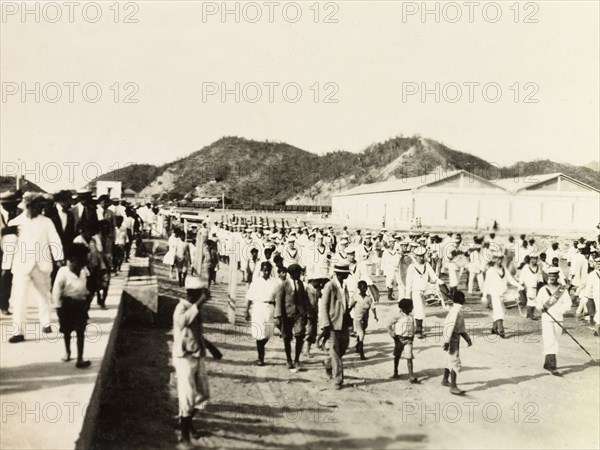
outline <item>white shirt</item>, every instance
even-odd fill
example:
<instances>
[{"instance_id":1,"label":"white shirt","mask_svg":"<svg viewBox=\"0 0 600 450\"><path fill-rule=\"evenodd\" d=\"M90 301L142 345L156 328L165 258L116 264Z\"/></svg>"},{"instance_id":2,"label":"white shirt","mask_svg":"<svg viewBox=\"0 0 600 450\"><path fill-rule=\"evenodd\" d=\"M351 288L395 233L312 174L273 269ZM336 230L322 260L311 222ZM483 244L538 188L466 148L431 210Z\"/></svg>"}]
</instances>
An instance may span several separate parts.
<instances>
[{"instance_id":1,"label":"white shirt","mask_svg":"<svg viewBox=\"0 0 600 450\"><path fill-rule=\"evenodd\" d=\"M526 264L521 270L519 274L519 281L525 285L527 293L528 298L532 299L536 297L537 293L537 286L539 282L543 282L542 270L540 266L537 267L537 271L533 271L529 264Z\"/></svg>"},{"instance_id":2,"label":"white shirt","mask_svg":"<svg viewBox=\"0 0 600 450\"><path fill-rule=\"evenodd\" d=\"M429 282L438 282L439 280L429 263L422 264L418 264L415 262L410 265L407 271L406 284L406 294L408 295L412 293L412 291L422 291L426 289Z\"/></svg>"},{"instance_id":3,"label":"white shirt","mask_svg":"<svg viewBox=\"0 0 600 450\"><path fill-rule=\"evenodd\" d=\"M572 305L572 301L567 289L565 288L562 294L559 298L558 301L548 308L548 312L556 321L561 322L565 313L569 311ZM556 290L556 287L546 286L541 288L536 298L536 305L537 309L541 310L550 297L549 290L553 295ZM552 318L547 314L543 312L542 317L542 321L547 322L554 322Z\"/></svg>"},{"instance_id":4,"label":"white shirt","mask_svg":"<svg viewBox=\"0 0 600 450\"><path fill-rule=\"evenodd\" d=\"M246 295L246 299L256 303L275 303L275 297L279 284L279 280L272 277L266 280L264 278L261 273L261 276L254 278L250 286Z\"/></svg>"},{"instance_id":5,"label":"white shirt","mask_svg":"<svg viewBox=\"0 0 600 450\"><path fill-rule=\"evenodd\" d=\"M570 274L572 279L572 283L576 286L582 285L585 281L587 277L588 271L588 261L584 255L580 253L576 253L571 260L571 270Z\"/></svg>"},{"instance_id":6,"label":"white shirt","mask_svg":"<svg viewBox=\"0 0 600 450\"><path fill-rule=\"evenodd\" d=\"M365 261L362 261L357 261L354 266L350 268L350 274L345 281L345 285L347 286L348 292L352 295L356 292L358 292L358 281L365 281L368 286L372 286L373 282L370 277L368 267Z\"/></svg>"},{"instance_id":7,"label":"white shirt","mask_svg":"<svg viewBox=\"0 0 600 450\"><path fill-rule=\"evenodd\" d=\"M499 269L495 266L491 266L485 273L484 290L484 294L489 294L495 296L501 296L506 292L509 282L519 288L519 283L512 277L506 268Z\"/></svg>"},{"instance_id":8,"label":"white shirt","mask_svg":"<svg viewBox=\"0 0 600 450\"><path fill-rule=\"evenodd\" d=\"M65 230L67 223L68 217L66 213L64 212L63 208L60 204L56 204L56 208L61 222L62 228L64 230Z\"/></svg>"},{"instance_id":9,"label":"white shirt","mask_svg":"<svg viewBox=\"0 0 600 450\"><path fill-rule=\"evenodd\" d=\"M62 297L68 297L84 301L88 295L87 284L87 278L90 274L86 267L82 268L78 276L70 270L68 266L63 266L58 270L52 290L52 299L53 303L56 307L60 307L62 303L61 300Z\"/></svg>"}]
</instances>

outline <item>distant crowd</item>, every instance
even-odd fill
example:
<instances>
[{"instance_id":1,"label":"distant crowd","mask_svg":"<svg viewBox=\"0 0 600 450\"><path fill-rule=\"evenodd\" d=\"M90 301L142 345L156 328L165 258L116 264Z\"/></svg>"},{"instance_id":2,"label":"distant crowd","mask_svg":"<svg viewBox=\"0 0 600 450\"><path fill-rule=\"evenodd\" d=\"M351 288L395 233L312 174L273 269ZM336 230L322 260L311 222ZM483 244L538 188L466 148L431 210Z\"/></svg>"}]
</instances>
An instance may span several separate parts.
<instances>
[{"instance_id":1,"label":"distant crowd","mask_svg":"<svg viewBox=\"0 0 600 450\"><path fill-rule=\"evenodd\" d=\"M100 309L104 309L112 273L116 274L140 246L142 237L150 237L159 225L160 211L149 204L136 205L104 195L94 198L91 191L85 190L74 192L64 190L52 195L33 192L8 191L0 194L0 226L2 267L0 285L0 309L3 317L11 319L12 326L10 343L25 342L28 304L36 304L42 333L52 333L52 311L56 311L61 331L64 335L66 352L63 361L71 361L70 335L76 331L78 351L76 366L81 369L90 365L83 358L83 336L88 318L88 312L95 298Z\"/></svg>"}]
</instances>

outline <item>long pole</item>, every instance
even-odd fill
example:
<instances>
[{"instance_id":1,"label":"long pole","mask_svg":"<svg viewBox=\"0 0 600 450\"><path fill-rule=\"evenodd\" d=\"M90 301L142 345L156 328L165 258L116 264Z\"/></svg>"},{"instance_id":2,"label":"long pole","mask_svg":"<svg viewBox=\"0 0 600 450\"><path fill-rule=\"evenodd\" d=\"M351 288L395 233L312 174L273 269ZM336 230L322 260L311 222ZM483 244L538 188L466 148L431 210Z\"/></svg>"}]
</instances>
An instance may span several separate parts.
<instances>
[{"instance_id":1,"label":"long pole","mask_svg":"<svg viewBox=\"0 0 600 450\"><path fill-rule=\"evenodd\" d=\"M546 309L545 313L557 324L558 324L565 333L572 338L575 343L590 357L592 361L596 363L597 362L594 358L569 332L565 329L561 323L559 323Z\"/></svg>"},{"instance_id":2,"label":"long pole","mask_svg":"<svg viewBox=\"0 0 600 450\"><path fill-rule=\"evenodd\" d=\"M18 165L16 177L16 190L19 190L20 186L20 179L21 165L21 161L19 157L18 161Z\"/></svg>"}]
</instances>

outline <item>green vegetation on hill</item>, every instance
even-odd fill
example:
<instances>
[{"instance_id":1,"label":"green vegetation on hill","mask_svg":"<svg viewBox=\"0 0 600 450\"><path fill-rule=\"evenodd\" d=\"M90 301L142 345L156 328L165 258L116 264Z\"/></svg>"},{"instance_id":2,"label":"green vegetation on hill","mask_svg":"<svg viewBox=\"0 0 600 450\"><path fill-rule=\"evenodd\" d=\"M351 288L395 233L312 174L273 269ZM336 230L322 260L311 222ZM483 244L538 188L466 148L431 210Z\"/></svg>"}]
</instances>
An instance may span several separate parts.
<instances>
[{"instance_id":1,"label":"green vegetation on hill","mask_svg":"<svg viewBox=\"0 0 600 450\"><path fill-rule=\"evenodd\" d=\"M387 179L422 175L440 167L446 170L464 169L485 178L511 177L517 174L526 175L562 172L595 187L600 187L597 173L589 168L556 163L547 160L518 163L512 166L501 168L473 155L451 149L436 141L415 136L409 137L400 136L371 145L361 152L333 151L320 156L285 143L253 140L230 136L222 138L203 148L173 162L159 167L147 164L132 165L103 175L99 180L121 180L124 188L130 188L145 195L143 190L160 176L168 174L172 184L164 185L157 181L149 192L152 196L174 199L224 195L236 203L251 203L280 204L291 198L312 199L317 202L328 202L332 192L361 184L388 180Z\"/></svg>"},{"instance_id":2,"label":"green vegetation on hill","mask_svg":"<svg viewBox=\"0 0 600 450\"><path fill-rule=\"evenodd\" d=\"M155 179L163 170L162 168L148 164L133 164L104 174L92 181L92 183L96 181L122 181L122 189L132 189L137 192L139 192Z\"/></svg>"}]
</instances>

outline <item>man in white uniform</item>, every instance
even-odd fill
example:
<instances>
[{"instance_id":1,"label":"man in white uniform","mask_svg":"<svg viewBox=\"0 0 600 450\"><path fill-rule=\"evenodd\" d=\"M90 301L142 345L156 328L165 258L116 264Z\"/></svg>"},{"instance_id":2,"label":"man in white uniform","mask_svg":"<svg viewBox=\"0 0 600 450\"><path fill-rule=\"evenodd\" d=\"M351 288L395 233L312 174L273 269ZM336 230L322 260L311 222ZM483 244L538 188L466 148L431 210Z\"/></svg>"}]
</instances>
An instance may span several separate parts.
<instances>
[{"instance_id":1,"label":"man in white uniform","mask_svg":"<svg viewBox=\"0 0 600 450\"><path fill-rule=\"evenodd\" d=\"M425 255L427 251L425 247L417 247L414 251L414 262L408 267L406 282L406 298L412 298L414 307L414 314L416 325L415 333L419 339L424 339L424 328L423 323L425 315L423 300L422 296L429 283L435 282L442 285L444 283L437 277L430 264L425 262Z\"/></svg>"},{"instance_id":2,"label":"man in white uniform","mask_svg":"<svg viewBox=\"0 0 600 450\"><path fill-rule=\"evenodd\" d=\"M538 320L535 316L536 298L537 298L538 288L543 281L542 271L538 264L539 255L533 252L530 256L529 264L526 264L521 270L519 274L519 282L523 284L527 301L526 305L527 309L527 318L534 320Z\"/></svg>"},{"instance_id":3,"label":"man in white uniform","mask_svg":"<svg viewBox=\"0 0 600 450\"><path fill-rule=\"evenodd\" d=\"M559 350L558 339L562 333L562 329L560 325L563 321L563 315L570 310L572 303L567 287L558 283L558 272L557 268L548 268L548 285L540 289L536 299L537 307L542 313L542 326L543 350L545 357L544 369L548 370L554 375L560 375L557 369L557 363L556 356Z\"/></svg>"}]
</instances>

